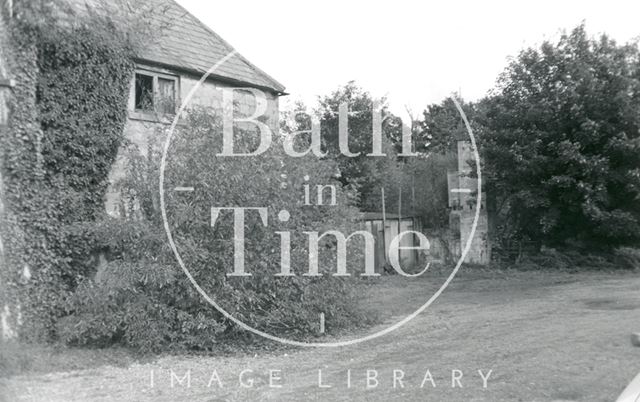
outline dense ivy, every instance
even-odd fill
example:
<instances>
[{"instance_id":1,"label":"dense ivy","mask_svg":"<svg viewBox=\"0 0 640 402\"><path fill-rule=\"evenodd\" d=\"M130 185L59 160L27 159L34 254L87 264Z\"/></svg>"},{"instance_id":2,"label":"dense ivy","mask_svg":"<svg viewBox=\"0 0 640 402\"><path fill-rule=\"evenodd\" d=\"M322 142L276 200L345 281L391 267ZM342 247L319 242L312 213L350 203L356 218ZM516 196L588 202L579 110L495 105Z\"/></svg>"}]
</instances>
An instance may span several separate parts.
<instances>
[{"instance_id":1,"label":"dense ivy","mask_svg":"<svg viewBox=\"0 0 640 402\"><path fill-rule=\"evenodd\" d=\"M1 279L15 305L21 305L23 320L21 335L25 338L50 339L54 335L54 322L62 313L63 300L95 266L90 257L95 242L76 227L76 223L95 220L101 209L109 171L123 140L129 79L133 71L133 51L130 42L105 18L93 13L81 18L59 19L61 9L53 2L20 2L10 27L13 44L15 48L12 73L18 84L13 93L9 128L2 136L2 168L5 202L10 212L3 217L3 235L8 262ZM31 273L29 279L23 275L26 269Z\"/></svg>"},{"instance_id":2,"label":"dense ivy","mask_svg":"<svg viewBox=\"0 0 640 402\"><path fill-rule=\"evenodd\" d=\"M129 49L115 41L105 40L102 32L98 32L88 27L83 26L73 29L59 29L53 34L42 38L39 44L39 64L38 103L41 126L44 133L41 153L48 182L62 181L69 191L81 193L81 204L74 207L74 213L64 213L65 217L75 221L94 220L97 211L102 211L103 196L107 183L107 177L123 139L123 130L127 115L126 108L130 78L133 70L132 55Z\"/></svg>"}]
</instances>

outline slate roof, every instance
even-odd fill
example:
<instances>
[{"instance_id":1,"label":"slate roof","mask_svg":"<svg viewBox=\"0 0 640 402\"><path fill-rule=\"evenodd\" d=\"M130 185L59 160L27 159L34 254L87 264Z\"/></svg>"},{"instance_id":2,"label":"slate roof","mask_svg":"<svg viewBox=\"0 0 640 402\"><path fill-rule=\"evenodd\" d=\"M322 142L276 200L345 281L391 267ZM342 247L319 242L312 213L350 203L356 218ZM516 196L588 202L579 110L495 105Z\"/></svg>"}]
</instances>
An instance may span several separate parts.
<instances>
[{"instance_id":1,"label":"slate roof","mask_svg":"<svg viewBox=\"0 0 640 402\"><path fill-rule=\"evenodd\" d=\"M146 62L169 68L201 75L234 50L233 47L194 16L173 0L121 0L119 7L131 7L140 10L162 10L158 12L149 12L148 16L152 24L162 27L153 41L140 48L138 56L140 61ZM277 94L283 94L285 89L283 85L251 63L237 52L236 54L219 67L210 77L235 84L240 84L268 90ZM116 2L108 0L69 0L76 11L86 11L87 6L95 8L104 8L113 7ZM260 27L253 27L258 33Z\"/></svg>"}]
</instances>

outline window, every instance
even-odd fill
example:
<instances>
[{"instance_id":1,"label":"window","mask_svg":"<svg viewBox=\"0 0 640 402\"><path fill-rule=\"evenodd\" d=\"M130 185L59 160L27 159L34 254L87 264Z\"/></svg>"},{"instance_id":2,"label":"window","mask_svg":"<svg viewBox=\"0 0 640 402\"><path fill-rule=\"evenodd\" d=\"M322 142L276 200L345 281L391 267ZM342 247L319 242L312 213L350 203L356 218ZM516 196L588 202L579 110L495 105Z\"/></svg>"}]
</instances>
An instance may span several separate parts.
<instances>
[{"instance_id":1,"label":"window","mask_svg":"<svg viewBox=\"0 0 640 402\"><path fill-rule=\"evenodd\" d=\"M135 81L135 109L145 111L154 111L153 81L153 77L148 75L142 74L136 74Z\"/></svg>"},{"instance_id":2,"label":"window","mask_svg":"<svg viewBox=\"0 0 640 402\"><path fill-rule=\"evenodd\" d=\"M173 76L143 71L135 73L135 96L134 105L135 111L144 112L154 112L164 114L174 114L176 110L176 103L178 78Z\"/></svg>"},{"instance_id":3,"label":"window","mask_svg":"<svg viewBox=\"0 0 640 402\"><path fill-rule=\"evenodd\" d=\"M176 85L175 80L163 78L158 77L158 111L162 113L170 114L175 113L175 90Z\"/></svg>"}]
</instances>

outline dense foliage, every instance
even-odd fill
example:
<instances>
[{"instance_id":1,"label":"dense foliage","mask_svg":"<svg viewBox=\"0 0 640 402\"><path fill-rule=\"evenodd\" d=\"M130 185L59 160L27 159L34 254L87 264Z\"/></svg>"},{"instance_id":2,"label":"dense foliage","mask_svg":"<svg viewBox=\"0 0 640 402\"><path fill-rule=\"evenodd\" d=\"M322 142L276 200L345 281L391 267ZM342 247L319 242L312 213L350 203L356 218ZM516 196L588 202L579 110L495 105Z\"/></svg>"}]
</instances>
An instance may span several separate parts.
<instances>
[{"instance_id":1,"label":"dense foliage","mask_svg":"<svg viewBox=\"0 0 640 402\"><path fill-rule=\"evenodd\" d=\"M180 272L167 246L157 207L157 154L150 152L150 159L140 158L140 150L131 149L127 178L118 184L123 194L129 197L127 220L121 221L105 218L102 203L109 172L122 143L135 42L139 32L121 31L111 18L95 12L62 20L48 17L61 15L58 2L35 2L19 9L13 34L25 53L16 63L20 68L10 132L3 136L3 172L9 215L5 216L4 234L11 268L3 272L3 281L19 299L23 315L22 338L54 339L58 337L69 343L96 345L120 343L147 350L169 346L173 348L208 348L237 328L207 304ZM351 283L343 278L273 278L279 262L277 238L272 229L250 231L247 240L265 247L247 253L247 265L257 264L255 277L243 282L228 280L225 274L231 260L229 242L210 242L209 225L197 220L186 226L180 214L174 218L188 255L196 257L191 266L199 280L211 286L212 295L230 303L223 306L238 318L268 332L304 336L317 330L318 312L324 312L329 331L357 322L366 323L368 318L358 311ZM213 138L187 135L211 131L216 122L201 113L193 118L182 143L191 146L204 139L208 142L197 148L200 158L184 153L173 171L185 175L206 171L209 184L226 196L230 206L247 196L268 206L273 216L276 206L287 206L291 213L299 203L302 179L299 174L305 165L313 183L331 184L337 168L330 163L313 160L284 162L283 155L273 155L254 164L237 164L208 166ZM291 229L340 230L347 234L356 226L357 211L351 206L358 197L337 184L340 206L332 210L316 211L309 207L289 222ZM292 238L292 266L306 267L303 236ZM321 271L335 270L336 254L327 240L320 253ZM238 185L259 171L266 171L266 185L257 184L249 191ZM284 191L273 181L284 174L295 191ZM363 257L361 247L351 243L349 261ZM189 202L173 206L181 213L194 207ZM212 236L230 236L221 227ZM247 226L261 228L254 216ZM200 217L210 217L203 203Z\"/></svg>"},{"instance_id":2,"label":"dense foliage","mask_svg":"<svg viewBox=\"0 0 640 402\"><path fill-rule=\"evenodd\" d=\"M459 112L455 105L453 98L449 97L438 104L434 104L430 105L423 111L423 115L420 121L420 136L426 143L427 152L432 153L453 153L457 152L457 141L469 141L469 133ZM458 97L456 100L461 106L468 120L473 127L477 128L478 122L476 115L476 105L473 103L468 103Z\"/></svg>"},{"instance_id":3,"label":"dense foliage","mask_svg":"<svg viewBox=\"0 0 640 402\"><path fill-rule=\"evenodd\" d=\"M48 339L54 335L54 321L62 314L65 295L72 291L83 276L90 275L94 267L90 257L94 241L77 231L76 223L93 221L100 211L108 174L122 140L127 113L128 80L133 71L132 50L129 41L114 28L109 19L94 15L62 21L52 18L63 10L58 2L20 2L11 27L13 40L16 45L14 74L19 85L14 94L9 129L3 137L2 166L6 201L10 214L5 217L4 238L12 239L8 245L9 267L3 275L22 307L24 337Z\"/></svg>"},{"instance_id":4,"label":"dense foliage","mask_svg":"<svg viewBox=\"0 0 640 402\"><path fill-rule=\"evenodd\" d=\"M352 206L356 196L337 185L338 205L332 207L306 206L301 204L305 184L331 184L336 168L334 164L312 156L296 159L284 156L281 144L274 144L269 152L259 157L239 158L212 157L220 151L221 131L218 118L197 108L174 135L167 164L166 188L171 189L188 183L196 188L195 192L187 194L166 191L168 220L179 251L190 273L206 293L237 319L269 333L303 339L318 331L319 313L325 313L328 332L333 332L344 327L370 322L370 318L360 310L357 294L359 280L355 274L363 265L363 247L357 240L349 244L347 265L353 276L340 278L330 275L336 272L336 248L331 238L322 239L319 257L321 277L304 277L309 261L308 241L303 231L339 230L347 235L358 229L358 212ZM96 278L83 284L70 302L70 315L61 323L61 333L67 342L86 344L119 342L145 350L170 349L211 349L221 342L250 335L224 317L200 295L177 265L167 243L160 214L157 188L159 160L154 146L148 156L141 156L139 150L133 148L128 158L127 178L119 184L124 194L132 194L129 220L109 220L100 225L100 238L110 261L101 268ZM246 235L245 258L246 270L252 277L229 277L234 265L234 232L231 213L222 213L212 228L211 207L264 207L268 209L268 227L264 225L256 211L247 212L245 220ZM291 267L296 277L275 277L281 266L280 239L277 230L291 231ZM252 134L245 132L237 136L236 150L250 149L254 144ZM280 223L275 216L284 209L290 212L290 221Z\"/></svg>"},{"instance_id":5,"label":"dense foliage","mask_svg":"<svg viewBox=\"0 0 640 402\"><path fill-rule=\"evenodd\" d=\"M501 236L551 245L609 248L618 245L637 245L640 239L640 54L636 45L619 45L604 35L594 39L589 38L583 26L579 26L556 43L545 42L538 48L525 49L511 62L501 77L494 94L479 105L483 115L481 122L486 128L481 138L488 195L495 198Z\"/></svg>"},{"instance_id":6,"label":"dense foliage","mask_svg":"<svg viewBox=\"0 0 640 402\"><path fill-rule=\"evenodd\" d=\"M126 178L116 184L125 198L125 219L105 217L102 203L111 168L124 142L123 133L135 45L131 31L121 31L112 19L93 13L61 22L47 17L61 14L54 1L21 2L12 29L17 82L8 130L1 135L3 194L8 212L2 216L1 230L9 268L0 272L3 289L1 302L15 296L22 307L24 337L62 340L71 344L104 345L119 343L145 350L172 349L208 349L239 335L238 328L205 301L177 265L165 238L157 191L159 167L158 143L144 150L128 147ZM295 131L311 129L311 119L300 112L285 122L285 134L260 158L214 158L221 142L219 117L195 108L178 127L170 152L165 189L193 184L194 194L167 191L168 221L185 264L199 285L234 317L266 332L305 340L317 331L319 313L325 313L328 332L374 320L358 304L360 279L354 274L363 267L363 245L354 239L350 244L347 265L353 277L336 277L336 242L324 238L319 253L320 277L302 276L309 264L309 239L303 232L337 230L347 235L360 228L358 210L381 211L381 188L386 189L386 212L418 215L428 227L447 227L447 170L455 169L454 142L467 134L451 98L428 108L413 136L420 157L399 158L402 128L381 99L383 157L371 157L374 98L351 82L321 100L316 111L327 157L292 158L282 153L282 142ZM491 96L475 104L462 104L477 132L484 162L483 171L495 229L494 239L551 245L606 248L639 244L640 235L640 54L636 45L620 46L605 36L590 40L582 25L553 44L546 42L538 49L527 49L510 63ZM267 207L267 227L255 211L247 214L245 260L250 277L228 277L234 266L233 231L229 214L222 213L216 225L212 225L210 208L215 207ZM304 185L335 186L338 206L303 205ZM350 152L361 152L359 158L344 157L338 147L340 104L348 104ZM291 277L278 277L282 232L291 230ZM236 149L255 149L254 134L238 131ZM619 258L637 262L637 252L630 248L618 250ZM296 146L308 147L309 135L298 137ZM277 221L280 210L290 211L289 221ZM163 138L165 126L158 126L157 140Z\"/></svg>"},{"instance_id":7,"label":"dense foliage","mask_svg":"<svg viewBox=\"0 0 640 402\"><path fill-rule=\"evenodd\" d=\"M340 179L345 185L349 184L357 187L361 195L360 206L366 209L380 210L380 194L381 180L387 170L393 168L396 162L396 151L390 139L392 131L402 129L391 124L393 115L389 111L384 99L375 99L367 92L352 81L332 93L320 99L316 113L319 117L324 148L327 152L329 157L337 162L340 173ZM360 156L353 157L345 156L339 148L339 109L341 104L347 104L348 134L349 151ZM382 140L381 151L387 156L367 156L373 152L373 119L372 114L375 108L379 108L381 116Z\"/></svg>"},{"instance_id":8,"label":"dense foliage","mask_svg":"<svg viewBox=\"0 0 640 402\"><path fill-rule=\"evenodd\" d=\"M284 134L311 129L311 115L317 117L322 129L322 150L327 152L327 157L337 164L340 182L356 189L359 196L358 205L362 211L382 212L382 189L384 188L385 208L388 213L417 216L427 226L433 228L446 226L448 220L447 201L447 171L456 169L455 156L446 148L432 146L434 134L423 124L401 120L390 112L384 99L376 99L352 81L320 99L318 104L310 114L304 104L299 102L282 114L281 127ZM338 141L339 125L339 109L341 104L347 104L349 151L362 154L356 157L347 157L340 152ZM373 122L372 113L376 107L380 110L381 124L381 150L387 156L366 156L373 151ZM412 150L417 156L402 157L402 123L412 127ZM451 102L453 115L446 117L455 124L460 120L460 116ZM445 126L437 135L444 140L448 137L450 126Z\"/></svg>"}]
</instances>

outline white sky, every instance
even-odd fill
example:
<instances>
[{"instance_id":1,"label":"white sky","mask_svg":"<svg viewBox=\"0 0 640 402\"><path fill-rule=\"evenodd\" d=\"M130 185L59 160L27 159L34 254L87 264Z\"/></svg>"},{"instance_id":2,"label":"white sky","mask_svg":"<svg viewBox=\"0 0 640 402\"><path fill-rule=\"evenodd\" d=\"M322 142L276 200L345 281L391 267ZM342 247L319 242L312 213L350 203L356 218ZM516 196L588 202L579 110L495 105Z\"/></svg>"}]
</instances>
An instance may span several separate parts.
<instances>
[{"instance_id":1,"label":"white sky","mask_svg":"<svg viewBox=\"0 0 640 402\"><path fill-rule=\"evenodd\" d=\"M483 96L492 86L507 62L507 57L516 55L524 46L538 44L545 39L556 39L562 29L571 29L585 19L590 34L605 32L622 43L640 36L640 0L578 1L529 1L525 2L488 0L478 1L418 1L398 0L377 3L364 1L338 0L307 1L281 0L260 1L256 0L177 0L182 5L214 30L251 61L286 86L291 100L300 99L312 105L316 96L327 94L352 79L376 96L387 95L394 113L403 113L407 104L418 114L430 103L438 102L451 93L460 91L465 99L474 100Z\"/></svg>"}]
</instances>

